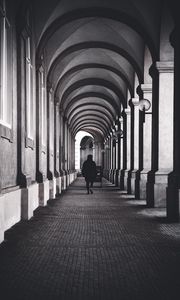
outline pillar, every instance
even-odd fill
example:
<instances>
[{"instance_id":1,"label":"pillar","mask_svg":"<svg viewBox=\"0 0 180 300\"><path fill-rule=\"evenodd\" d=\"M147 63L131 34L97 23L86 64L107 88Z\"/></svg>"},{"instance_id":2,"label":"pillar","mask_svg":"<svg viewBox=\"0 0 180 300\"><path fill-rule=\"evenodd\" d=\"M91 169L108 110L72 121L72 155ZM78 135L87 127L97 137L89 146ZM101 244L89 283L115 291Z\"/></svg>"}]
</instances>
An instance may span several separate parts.
<instances>
[{"instance_id":1,"label":"pillar","mask_svg":"<svg viewBox=\"0 0 180 300\"><path fill-rule=\"evenodd\" d=\"M126 119L126 157L127 163L125 172L124 177L124 185L125 191L126 189L129 194L131 192L129 182L129 174L131 167L131 110L132 109L129 108L125 109Z\"/></svg>"},{"instance_id":2,"label":"pillar","mask_svg":"<svg viewBox=\"0 0 180 300\"><path fill-rule=\"evenodd\" d=\"M121 190L124 190L124 172L126 168L126 158L125 156L126 152L125 145L126 147L125 138L125 128L124 123L125 121L123 115L122 116L119 120L119 126L120 124L119 130L122 131L122 135L120 137L120 173L119 182L119 186Z\"/></svg>"},{"instance_id":3,"label":"pillar","mask_svg":"<svg viewBox=\"0 0 180 300\"><path fill-rule=\"evenodd\" d=\"M133 138L134 153L133 162L133 169L131 172L131 193L134 194L135 194L136 198L139 198L139 154L140 150L139 145L139 130L140 125L139 118L139 98L132 98L131 101L131 105L133 105L134 112L133 123L133 127L132 134L134 135ZM132 156L131 159L132 161Z\"/></svg>"},{"instance_id":4,"label":"pillar","mask_svg":"<svg viewBox=\"0 0 180 300\"><path fill-rule=\"evenodd\" d=\"M179 27L177 23L178 28L175 28L171 35L170 40L171 43L174 48L174 105L174 143L173 172L169 176L168 184L167 189L167 217L169 221L174 222L179 221L180 211L180 100L179 102L180 96L180 86L179 82L180 74L180 55L179 57L180 49L180 44L179 31L178 29Z\"/></svg>"},{"instance_id":5,"label":"pillar","mask_svg":"<svg viewBox=\"0 0 180 300\"><path fill-rule=\"evenodd\" d=\"M151 106L149 110L144 112L145 113L143 125L143 159L142 164L143 168L141 172L140 173L140 180L139 185L140 189L140 199L147 199L147 186L148 174L151 170L152 164L152 84L141 84L140 88L141 88L143 94L143 98L149 100L151 104Z\"/></svg>"},{"instance_id":6,"label":"pillar","mask_svg":"<svg viewBox=\"0 0 180 300\"><path fill-rule=\"evenodd\" d=\"M115 181L115 185L120 187L120 176L121 160L121 140L120 131L121 127L119 119L117 121L116 119L116 124L117 128L116 133L117 137L116 148L116 172Z\"/></svg>"},{"instance_id":7,"label":"pillar","mask_svg":"<svg viewBox=\"0 0 180 300\"><path fill-rule=\"evenodd\" d=\"M159 125L158 148L158 170L155 174L154 197L154 205L157 207L166 207L166 190L168 183L168 175L172 172L173 166L173 105L173 94L174 90L173 86L174 82L174 66L172 61L163 61L156 63L156 67L159 73L159 118Z\"/></svg>"}]
</instances>

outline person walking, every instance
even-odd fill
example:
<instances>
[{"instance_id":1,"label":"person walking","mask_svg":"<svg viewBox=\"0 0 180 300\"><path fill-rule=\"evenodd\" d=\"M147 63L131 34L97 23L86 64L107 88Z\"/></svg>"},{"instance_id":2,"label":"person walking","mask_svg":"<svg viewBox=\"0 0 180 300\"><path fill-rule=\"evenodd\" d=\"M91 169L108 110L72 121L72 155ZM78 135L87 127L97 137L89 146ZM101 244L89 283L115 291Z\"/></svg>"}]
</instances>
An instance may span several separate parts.
<instances>
[{"instance_id":1,"label":"person walking","mask_svg":"<svg viewBox=\"0 0 180 300\"><path fill-rule=\"evenodd\" d=\"M93 156L89 154L87 157L87 159L83 164L82 171L82 175L85 177L87 192L88 195L90 191L91 195L93 192L92 188L97 174L96 168L96 164L93 160L92 157Z\"/></svg>"}]
</instances>

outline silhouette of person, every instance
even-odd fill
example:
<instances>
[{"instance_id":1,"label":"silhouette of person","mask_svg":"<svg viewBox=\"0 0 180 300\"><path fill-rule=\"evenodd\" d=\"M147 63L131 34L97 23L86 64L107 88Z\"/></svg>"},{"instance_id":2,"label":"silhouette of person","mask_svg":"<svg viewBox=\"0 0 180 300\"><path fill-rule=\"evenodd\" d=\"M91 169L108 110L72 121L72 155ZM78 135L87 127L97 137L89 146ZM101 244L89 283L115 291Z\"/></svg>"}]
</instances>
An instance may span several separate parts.
<instances>
[{"instance_id":1,"label":"silhouette of person","mask_svg":"<svg viewBox=\"0 0 180 300\"><path fill-rule=\"evenodd\" d=\"M82 171L82 175L85 177L87 192L88 195L90 191L91 195L93 192L92 188L97 174L96 167L96 163L93 161L92 156L93 155L89 155L88 154L87 159L83 164Z\"/></svg>"}]
</instances>

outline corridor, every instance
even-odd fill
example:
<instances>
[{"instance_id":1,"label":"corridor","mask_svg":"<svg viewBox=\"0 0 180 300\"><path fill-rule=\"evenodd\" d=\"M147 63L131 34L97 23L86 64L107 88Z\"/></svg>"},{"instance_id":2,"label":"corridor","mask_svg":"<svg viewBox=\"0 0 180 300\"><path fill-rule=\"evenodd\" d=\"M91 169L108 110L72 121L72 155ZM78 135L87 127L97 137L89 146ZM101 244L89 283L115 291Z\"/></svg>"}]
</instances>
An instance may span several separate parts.
<instances>
[{"instance_id":1,"label":"corridor","mask_svg":"<svg viewBox=\"0 0 180 300\"><path fill-rule=\"evenodd\" d=\"M78 177L68 188L67 190L55 199L49 201L46 207L40 207L35 210L33 218L28 221L20 221L5 233L5 240L0 246L0 296L2 300L74 300L105 299L118 300L174 300L179 299L180 287L179 281L180 275L180 225L176 223L168 223L166 219L165 208L147 208L144 200L135 200L134 196L128 195L125 191L121 191L111 183L103 178L103 187L99 188L99 183L95 184L93 195L87 195L84 186L84 181L83 177Z\"/></svg>"}]
</instances>

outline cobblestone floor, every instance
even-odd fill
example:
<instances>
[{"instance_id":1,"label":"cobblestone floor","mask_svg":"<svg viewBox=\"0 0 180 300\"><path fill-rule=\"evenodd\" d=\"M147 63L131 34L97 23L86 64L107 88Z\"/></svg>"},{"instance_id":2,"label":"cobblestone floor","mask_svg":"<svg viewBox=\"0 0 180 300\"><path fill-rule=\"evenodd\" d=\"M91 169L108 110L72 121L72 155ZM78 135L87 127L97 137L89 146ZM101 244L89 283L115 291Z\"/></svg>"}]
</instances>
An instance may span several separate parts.
<instances>
[{"instance_id":1,"label":"cobblestone floor","mask_svg":"<svg viewBox=\"0 0 180 300\"><path fill-rule=\"evenodd\" d=\"M78 178L76 182L62 195L57 199L49 201L48 206L37 209L33 218L29 221L20 222L6 232L5 241L0 247L0 300L7 300L88 300L137 300L173 300L180 299L180 224L167 224L164 209L147 209L144 201L138 201L118 190L106 181L102 188L94 187L94 195L87 195L83 186L84 182L82 178Z\"/></svg>"}]
</instances>

